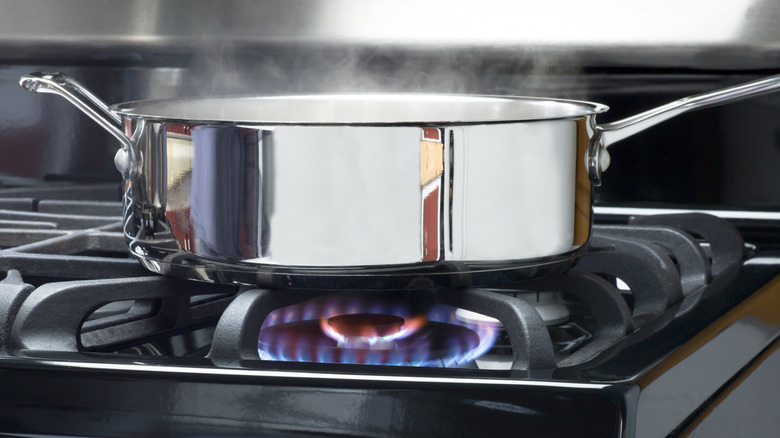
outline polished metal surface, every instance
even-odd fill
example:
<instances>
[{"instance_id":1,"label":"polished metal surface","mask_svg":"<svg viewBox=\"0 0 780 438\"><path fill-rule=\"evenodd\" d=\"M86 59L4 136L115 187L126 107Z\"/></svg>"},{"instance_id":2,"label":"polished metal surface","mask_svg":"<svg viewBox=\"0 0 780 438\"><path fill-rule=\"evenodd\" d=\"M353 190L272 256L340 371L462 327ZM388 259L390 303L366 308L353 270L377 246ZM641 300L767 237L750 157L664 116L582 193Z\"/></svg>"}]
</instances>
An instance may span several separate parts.
<instances>
[{"instance_id":1,"label":"polished metal surface","mask_svg":"<svg viewBox=\"0 0 780 438\"><path fill-rule=\"evenodd\" d=\"M474 5L439 1L384 4L354 0L287 2L233 0L225 2L152 0L115 4L97 4L84 0L36 0L17 2L4 0L0 20L0 53L4 59L26 60L55 55L61 59L172 65L183 57L197 56L207 63L219 64L225 51L238 55L231 62L242 63L246 55L282 48L282 57L297 57L304 51L361 50L434 54L443 58L469 54L468 63L497 57L542 65L619 66L653 66L726 69L764 69L780 67L780 31L776 25L780 18L780 4L770 0L745 0L626 2L607 0L588 2L568 0L515 4L493 0Z\"/></svg>"},{"instance_id":2,"label":"polished metal surface","mask_svg":"<svg viewBox=\"0 0 780 438\"><path fill-rule=\"evenodd\" d=\"M407 268L442 269L459 273L501 271L511 267L553 264L587 244L590 224L590 183L583 179L590 113L607 109L597 104L551 100L444 96L426 97L384 95L340 101L333 119L314 125L300 125L299 119L253 120L249 122L221 123L130 115L127 119L132 134L122 140L129 154L116 162L127 178L126 232L133 253L151 270L211 280L239 281L227 271L238 269L262 271L276 267L340 269L334 273L349 276L343 268L366 267L389 274ZM106 112L105 105L97 104L98 112L89 107L93 95L60 73L48 72L23 76L19 84L27 90L59 93L96 119ZM330 97L302 98L304 122L314 123L316 115L333 105ZM390 108L389 118L361 126L338 126L374 106L375 112ZM276 97L265 111L262 98L253 101L254 114L274 114L280 105L292 110L290 103ZM431 117L421 121L408 117L396 124L401 110L421 102L428 105L410 115ZM203 269L221 270L218 263L227 266L220 280ZM428 127L442 115L456 120ZM261 276L240 281L264 284ZM101 120L101 125L114 129L113 120ZM518 117L533 120L529 122L504 121ZM484 119L470 119L492 108ZM195 269L190 254L199 259Z\"/></svg>"},{"instance_id":3,"label":"polished metal surface","mask_svg":"<svg viewBox=\"0 0 780 438\"><path fill-rule=\"evenodd\" d=\"M128 186L130 244L136 256L167 263L182 251L222 263L263 266L338 267L412 265L422 262L487 262L536 259L563 254L582 246L588 238L575 231L575 222L589 223L589 184L577 189L575 175L583 173L583 147L577 148L578 122L561 121L427 128L408 126L380 127L301 126L264 128L203 125L177 125L149 122L144 125L138 155L144 157L143 170ZM585 214L575 220L575 210Z\"/></svg>"},{"instance_id":4,"label":"polished metal surface","mask_svg":"<svg viewBox=\"0 0 780 438\"><path fill-rule=\"evenodd\" d=\"M286 277L306 268L329 269L328 276L366 276L366 268L388 275L404 269L434 270L436 263L448 273L492 272L525 266L554 265L585 247L590 237L591 185L586 176L597 182L608 162L604 134L631 135L683 111L736 100L776 89L778 76L686 99L601 127L595 124L595 113L607 110L601 105L572 101L464 96L394 95L338 96L239 99L237 105L208 105L214 100L155 101L117 105L126 121L127 137L115 128L115 116L94 95L60 73L46 72L22 76L19 84L27 90L60 94L123 141L115 163L126 179L126 232L131 250L150 270L203 280L266 284L265 275Z\"/></svg>"},{"instance_id":5,"label":"polished metal surface","mask_svg":"<svg viewBox=\"0 0 780 438\"><path fill-rule=\"evenodd\" d=\"M599 125L596 130L601 131L601 140L605 148L609 148L613 144L659 123L688 111L735 102L747 98L775 92L780 86L780 75L775 75L755 81L703 94L683 98L665 105L619 121Z\"/></svg>"},{"instance_id":6,"label":"polished metal surface","mask_svg":"<svg viewBox=\"0 0 780 438\"><path fill-rule=\"evenodd\" d=\"M111 112L128 118L158 120L179 120L202 124L223 122L277 125L373 125L476 124L564 119L576 119L606 111L607 106L595 103L570 100L506 96L487 96L428 94L365 94L295 95L291 96L204 98L157 100L125 103L111 106Z\"/></svg>"}]
</instances>

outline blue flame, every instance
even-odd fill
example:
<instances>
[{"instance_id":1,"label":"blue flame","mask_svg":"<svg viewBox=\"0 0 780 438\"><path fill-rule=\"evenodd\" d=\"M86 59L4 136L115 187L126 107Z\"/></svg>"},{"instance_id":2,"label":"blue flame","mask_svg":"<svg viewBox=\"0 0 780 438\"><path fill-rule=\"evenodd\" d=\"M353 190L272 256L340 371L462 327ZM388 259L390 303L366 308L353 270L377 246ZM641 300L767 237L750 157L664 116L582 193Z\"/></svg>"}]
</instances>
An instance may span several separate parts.
<instances>
[{"instance_id":1,"label":"blue flame","mask_svg":"<svg viewBox=\"0 0 780 438\"><path fill-rule=\"evenodd\" d=\"M432 307L425 316L428 321L467 328L477 335L478 345L461 338L452 337L443 341L446 353L443 357L432 356L424 333L419 339L413 339L402 348L388 348L386 344L381 348L350 348L337 346L337 341L318 332L316 337L306 334L283 335L279 340L268 334L267 328L293 323L319 324L320 318L329 318L340 315L362 313L391 314L407 319L411 316L409 310L403 303L393 304L378 302L367 303L357 299L316 299L272 311L264 322L258 340L258 353L261 360L372 364L410 366L454 367L469 363L489 350L497 337L498 324L487 321L463 321L456 317L456 308L439 304ZM396 338L383 341L398 342Z\"/></svg>"}]
</instances>

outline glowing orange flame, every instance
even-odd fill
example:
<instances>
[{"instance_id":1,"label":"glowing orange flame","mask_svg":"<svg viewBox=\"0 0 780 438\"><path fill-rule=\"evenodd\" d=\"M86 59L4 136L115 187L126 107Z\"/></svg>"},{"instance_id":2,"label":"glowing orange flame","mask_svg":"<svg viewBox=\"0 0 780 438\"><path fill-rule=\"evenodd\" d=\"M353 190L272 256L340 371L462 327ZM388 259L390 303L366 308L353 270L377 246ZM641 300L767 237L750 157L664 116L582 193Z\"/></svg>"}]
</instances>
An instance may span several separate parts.
<instances>
[{"instance_id":1,"label":"glowing orange flame","mask_svg":"<svg viewBox=\"0 0 780 438\"><path fill-rule=\"evenodd\" d=\"M405 318L398 317L393 315L377 314L354 314L350 315L340 315L336 317L320 318L320 327L327 336L342 344L355 344L371 346L385 345L389 342L407 337L421 328L427 321L425 316L421 315Z\"/></svg>"}]
</instances>

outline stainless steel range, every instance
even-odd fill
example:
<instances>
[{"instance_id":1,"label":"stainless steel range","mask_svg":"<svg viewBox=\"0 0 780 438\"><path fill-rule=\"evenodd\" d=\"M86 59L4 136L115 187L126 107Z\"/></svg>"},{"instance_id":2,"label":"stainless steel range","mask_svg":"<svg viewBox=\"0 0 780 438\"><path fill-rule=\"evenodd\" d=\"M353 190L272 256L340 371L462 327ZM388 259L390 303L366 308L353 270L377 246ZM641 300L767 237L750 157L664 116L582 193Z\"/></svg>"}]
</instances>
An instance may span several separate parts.
<instances>
[{"instance_id":1,"label":"stainless steel range","mask_svg":"<svg viewBox=\"0 0 780 438\"><path fill-rule=\"evenodd\" d=\"M777 73L777 43L773 5L715 2L693 27L683 28L697 8L666 17L668 32L647 32L640 22L567 37L530 25L510 30L508 12L492 19L491 33L476 25L438 32L436 23L464 24L456 10L423 7L400 32L383 23L398 13L339 1L328 6L284 8L264 3L256 21L246 19L249 5L234 1L217 11L206 4L154 3L154 9L116 4L112 13L78 2L41 2L6 8L0 24L0 152L0 433L20 436L237 435L290 436L724 436L772 436L780 427L775 408L780 400L780 256L780 196L777 190L777 97L768 96L683 117L643 133L613 152L613 166L593 193L591 248L577 255L574 267L527 278L497 278L492 286L338 288L324 283L274 284L278 288L213 284L152 274L131 257L126 247L127 215L120 200L126 191L112 164L115 142L65 103L30 95L17 87L19 75L51 67L70 72L109 102L185 95L351 91L419 91L548 96L599 101L613 106L615 120L677 98ZM553 18L541 8L523 10L532 23ZM578 30L581 14L558 23ZM182 7L219 20L181 15ZM558 5L584 12L575 1Z\"/></svg>"}]
</instances>

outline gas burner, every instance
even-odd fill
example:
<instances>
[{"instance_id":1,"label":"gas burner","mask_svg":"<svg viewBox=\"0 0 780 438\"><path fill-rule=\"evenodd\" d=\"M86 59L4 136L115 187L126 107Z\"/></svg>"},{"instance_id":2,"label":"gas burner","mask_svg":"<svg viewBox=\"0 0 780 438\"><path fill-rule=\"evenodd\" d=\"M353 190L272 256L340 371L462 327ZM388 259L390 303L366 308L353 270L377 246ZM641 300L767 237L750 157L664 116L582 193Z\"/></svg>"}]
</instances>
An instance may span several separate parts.
<instances>
[{"instance_id":1,"label":"gas burner","mask_svg":"<svg viewBox=\"0 0 780 438\"><path fill-rule=\"evenodd\" d=\"M268 316L258 336L258 355L264 360L438 367L462 366L469 363L489 349L495 340L498 321L485 316L468 320L458 317L460 309L440 304L431 305L425 313L414 313L405 302L363 295L342 294L322 297L274 310Z\"/></svg>"},{"instance_id":2,"label":"gas burner","mask_svg":"<svg viewBox=\"0 0 780 438\"><path fill-rule=\"evenodd\" d=\"M272 326L261 330L258 344L260 359L270 360L391 365L418 366L442 366L459 365L468 359L470 353L478 347L480 342L479 336L473 331L467 328L450 324L430 322L407 337L391 340L377 338L374 342L365 340L337 341L323 331L318 321L309 320Z\"/></svg>"}]
</instances>

